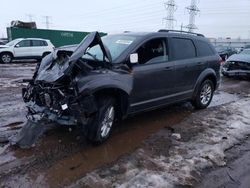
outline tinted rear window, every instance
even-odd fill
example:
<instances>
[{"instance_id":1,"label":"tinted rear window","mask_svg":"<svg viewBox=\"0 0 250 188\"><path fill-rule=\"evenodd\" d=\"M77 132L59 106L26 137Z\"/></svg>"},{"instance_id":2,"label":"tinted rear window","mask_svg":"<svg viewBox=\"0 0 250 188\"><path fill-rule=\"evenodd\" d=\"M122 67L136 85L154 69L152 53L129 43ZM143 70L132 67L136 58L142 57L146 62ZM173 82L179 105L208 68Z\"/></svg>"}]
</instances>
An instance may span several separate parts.
<instances>
[{"instance_id":1,"label":"tinted rear window","mask_svg":"<svg viewBox=\"0 0 250 188\"><path fill-rule=\"evenodd\" d=\"M208 56L214 55L214 53L212 49L209 45L209 44L203 41L196 41L197 51L197 53L199 57Z\"/></svg>"},{"instance_id":2,"label":"tinted rear window","mask_svg":"<svg viewBox=\"0 0 250 188\"><path fill-rule=\"evenodd\" d=\"M178 38L174 38L173 37L171 47L172 45L172 50L173 58L176 60L187 59L196 57L196 52L195 47L192 41L193 40L188 39Z\"/></svg>"}]
</instances>

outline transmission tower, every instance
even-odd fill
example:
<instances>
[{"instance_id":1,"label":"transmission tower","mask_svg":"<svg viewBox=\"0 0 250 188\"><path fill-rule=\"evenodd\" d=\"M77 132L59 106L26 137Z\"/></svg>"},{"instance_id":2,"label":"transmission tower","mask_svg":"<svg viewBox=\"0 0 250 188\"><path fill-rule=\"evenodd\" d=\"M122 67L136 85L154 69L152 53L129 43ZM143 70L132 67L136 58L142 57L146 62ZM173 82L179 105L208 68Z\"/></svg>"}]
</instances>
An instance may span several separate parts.
<instances>
[{"instance_id":1,"label":"transmission tower","mask_svg":"<svg viewBox=\"0 0 250 188\"><path fill-rule=\"evenodd\" d=\"M32 18L36 17L32 14L26 14L26 15L29 20L29 22L31 22L35 19Z\"/></svg>"},{"instance_id":2,"label":"transmission tower","mask_svg":"<svg viewBox=\"0 0 250 188\"><path fill-rule=\"evenodd\" d=\"M175 29L174 28L174 22L176 21L174 17L174 13L177 9L177 7L175 1L176 0L168 0L168 1L164 3L164 6L167 12L167 16L163 18L163 20L165 23L165 28L171 30Z\"/></svg>"},{"instance_id":3,"label":"transmission tower","mask_svg":"<svg viewBox=\"0 0 250 188\"><path fill-rule=\"evenodd\" d=\"M51 27L49 26L53 24L51 23L50 20L52 17L48 16L42 16L45 18L45 22L42 22L46 24L46 28L49 29Z\"/></svg>"},{"instance_id":4,"label":"transmission tower","mask_svg":"<svg viewBox=\"0 0 250 188\"><path fill-rule=\"evenodd\" d=\"M195 24L195 17L200 11L197 5L197 0L191 0L191 5L185 8L188 10L189 16L189 24L186 26L185 26L188 30L189 32L193 32L193 30L198 29Z\"/></svg>"}]
</instances>

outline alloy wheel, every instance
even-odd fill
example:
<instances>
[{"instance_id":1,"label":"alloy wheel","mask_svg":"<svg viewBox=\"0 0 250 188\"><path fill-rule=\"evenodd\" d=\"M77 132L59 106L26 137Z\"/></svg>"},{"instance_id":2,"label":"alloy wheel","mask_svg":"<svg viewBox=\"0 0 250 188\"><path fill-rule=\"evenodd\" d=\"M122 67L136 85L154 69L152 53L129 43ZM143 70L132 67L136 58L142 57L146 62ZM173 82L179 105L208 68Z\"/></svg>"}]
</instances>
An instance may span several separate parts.
<instances>
[{"instance_id":1,"label":"alloy wheel","mask_svg":"<svg viewBox=\"0 0 250 188\"><path fill-rule=\"evenodd\" d=\"M2 61L5 63L10 63L11 61L11 56L9 54L6 54L2 55Z\"/></svg>"},{"instance_id":2,"label":"alloy wheel","mask_svg":"<svg viewBox=\"0 0 250 188\"><path fill-rule=\"evenodd\" d=\"M200 96L200 100L202 104L202 105L206 105L210 102L212 95L212 86L208 83L206 83L201 90Z\"/></svg>"},{"instance_id":3,"label":"alloy wheel","mask_svg":"<svg viewBox=\"0 0 250 188\"><path fill-rule=\"evenodd\" d=\"M114 106L111 106L106 110L104 118L102 122L101 130L101 134L102 138L104 138L109 135L110 132L114 121L114 117L115 113Z\"/></svg>"}]
</instances>

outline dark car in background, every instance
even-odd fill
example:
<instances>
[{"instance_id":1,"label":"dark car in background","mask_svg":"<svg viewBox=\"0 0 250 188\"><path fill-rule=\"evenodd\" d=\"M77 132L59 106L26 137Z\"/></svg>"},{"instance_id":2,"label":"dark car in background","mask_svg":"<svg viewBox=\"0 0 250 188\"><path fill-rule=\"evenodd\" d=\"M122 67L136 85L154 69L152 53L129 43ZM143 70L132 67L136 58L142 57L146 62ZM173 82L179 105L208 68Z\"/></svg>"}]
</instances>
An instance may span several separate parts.
<instances>
[{"instance_id":1,"label":"dark car in background","mask_svg":"<svg viewBox=\"0 0 250 188\"><path fill-rule=\"evenodd\" d=\"M222 68L222 74L227 77L245 77L250 78L250 48L242 51L241 53L232 55L233 56L229 57L225 63Z\"/></svg>"},{"instance_id":2,"label":"dark car in background","mask_svg":"<svg viewBox=\"0 0 250 188\"><path fill-rule=\"evenodd\" d=\"M215 48L218 53L220 56L224 61L228 59L228 57L230 57L232 55L237 53L237 50L231 47L221 46L216 46Z\"/></svg>"},{"instance_id":3,"label":"dark car in background","mask_svg":"<svg viewBox=\"0 0 250 188\"><path fill-rule=\"evenodd\" d=\"M128 116L182 101L191 101L194 106L199 109L204 109L209 105L218 86L220 81L220 67L221 59L211 44L203 35L176 31L160 30L159 32L147 33L127 33L112 35L108 35L101 38L97 31L87 35L77 47L71 46L58 49L45 57L37 67L34 75L27 88L23 89L23 98L28 109L28 118L33 120L39 117L46 120L56 122L62 125L81 125L88 139L94 142L102 143L109 137L114 126L115 119L122 119Z\"/></svg>"}]
</instances>

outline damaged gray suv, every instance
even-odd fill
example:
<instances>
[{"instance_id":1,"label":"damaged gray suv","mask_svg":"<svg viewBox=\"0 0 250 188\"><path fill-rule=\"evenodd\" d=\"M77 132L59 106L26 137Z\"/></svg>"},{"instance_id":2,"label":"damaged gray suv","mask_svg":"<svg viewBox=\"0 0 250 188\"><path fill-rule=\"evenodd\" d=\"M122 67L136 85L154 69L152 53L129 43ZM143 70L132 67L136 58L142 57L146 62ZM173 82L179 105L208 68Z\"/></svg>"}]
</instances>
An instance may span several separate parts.
<instances>
[{"instance_id":1,"label":"damaged gray suv","mask_svg":"<svg viewBox=\"0 0 250 188\"><path fill-rule=\"evenodd\" d=\"M128 33L113 35L108 35L101 38L97 32L89 33L78 46L61 47L45 57L37 67L33 79L29 81L28 87L23 89L23 98L28 109L28 113L27 117L33 121L50 121L69 126L76 125L82 126L84 132L90 141L100 143L105 141L110 135L115 121L137 113L150 110L178 102L183 101L191 101L194 106L199 109L204 109L209 105L212 99L214 91L218 87L220 79L220 58L214 48L204 36L199 34L165 30L160 30L159 32L147 33Z\"/></svg>"}]
</instances>

